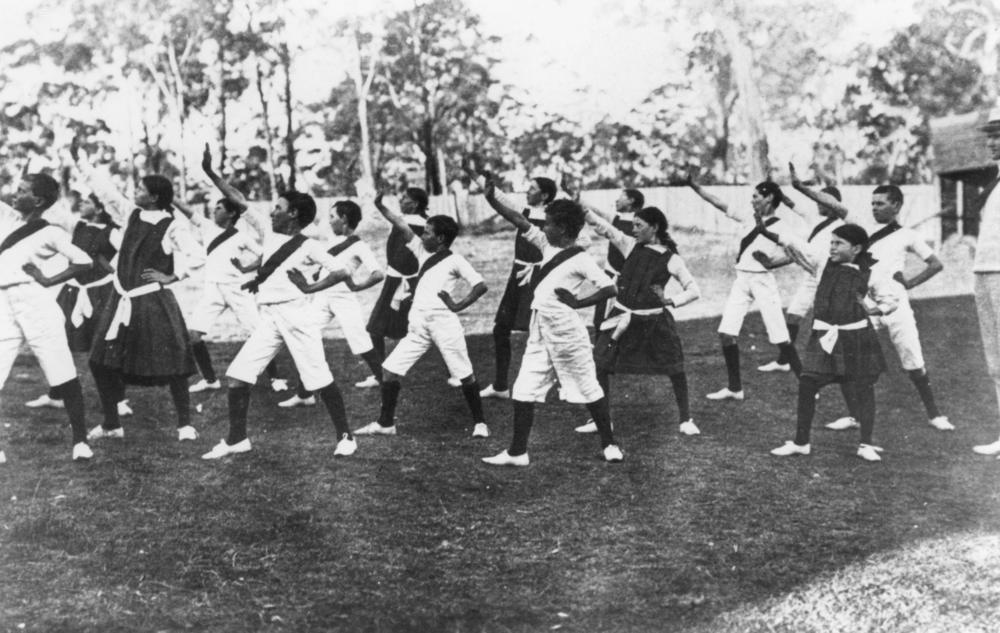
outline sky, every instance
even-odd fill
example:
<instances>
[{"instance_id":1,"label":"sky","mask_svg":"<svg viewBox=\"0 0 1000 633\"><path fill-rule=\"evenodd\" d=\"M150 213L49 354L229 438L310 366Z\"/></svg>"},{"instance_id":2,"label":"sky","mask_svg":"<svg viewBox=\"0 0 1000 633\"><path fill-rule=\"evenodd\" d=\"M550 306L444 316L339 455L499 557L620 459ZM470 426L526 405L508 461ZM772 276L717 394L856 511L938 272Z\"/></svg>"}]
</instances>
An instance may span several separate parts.
<instances>
[{"instance_id":1,"label":"sky","mask_svg":"<svg viewBox=\"0 0 1000 633\"><path fill-rule=\"evenodd\" d=\"M676 49L694 29L679 28L670 33L663 24L635 24L630 12L645 0L465 0L472 10L481 15L483 31L503 39L498 51L502 61L495 70L498 78L529 97L545 110L557 112L589 124L606 115L623 116L686 62ZM842 37L843 44L848 50L865 41L875 44L886 40L892 31L916 20L915 0L838 0L839 5L856 17ZM299 71L308 80L299 82L300 97L306 101L325 98L339 73L330 70L331 60L305 58ZM38 0L0 0L0 9L5 17L0 22L0 44L9 43L29 30L24 19L28 10L38 5ZM407 7L413 0L344 0L324 4L324 12L360 13L377 6L388 9ZM53 13L48 30L57 32L61 19Z\"/></svg>"}]
</instances>

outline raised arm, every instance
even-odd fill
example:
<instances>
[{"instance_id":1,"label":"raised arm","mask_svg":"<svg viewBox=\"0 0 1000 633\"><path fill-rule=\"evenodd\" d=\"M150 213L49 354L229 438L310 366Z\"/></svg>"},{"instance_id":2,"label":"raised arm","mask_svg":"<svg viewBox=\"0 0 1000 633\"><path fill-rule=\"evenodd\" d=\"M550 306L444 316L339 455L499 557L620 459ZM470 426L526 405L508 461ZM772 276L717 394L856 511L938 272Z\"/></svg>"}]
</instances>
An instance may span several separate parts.
<instances>
[{"instance_id":1,"label":"raised arm","mask_svg":"<svg viewBox=\"0 0 1000 633\"><path fill-rule=\"evenodd\" d=\"M529 230L532 225L522 214L497 199L497 192L493 181L488 181L485 186L484 192L486 200L497 213L520 230L525 231Z\"/></svg>"},{"instance_id":2,"label":"raised arm","mask_svg":"<svg viewBox=\"0 0 1000 633\"><path fill-rule=\"evenodd\" d=\"M823 192L814 190L803 183L797 175L794 165L789 162L789 172L793 188L817 203L834 211L838 218L843 219L847 216L848 210L841 202L831 195Z\"/></svg>"},{"instance_id":3,"label":"raised arm","mask_svg":"<svg viewBox=\"0 0 1000 633\"><path fill-rule=\"evenodd\" d=\"M607 239L621 252L627 254L634 244L634 239L629 237L623 232L612 225L607 219L600 215L591 207L584 206L585 216L585 221L591 226L597 234Z\"/></svg>"},{"instance_id":4,"label":"raised arm","mask_svg":"<svg viewBox=\"0 0 1000 633\"><path fill-rule=\"evenodd\" d=\"M214 170L212 166L212 155L208 143L206 143L203 152L201 166L204 172L224 197L246 210L248 206L245 196L237 189L232 185L221 178Z\"/></svg>"},{"instance_id":5,"label":"raised arm","mask_svg":"<svg viewBox=\"0 0 1000 633\"><path fill-rule=\"evenodd\" d=\"M89 155L79 145L78 139L74 138L70 148L70 156L86 182L94 190L105 205L105 208L114 221L121 226L125 226L130 212L136 208L135 204L124 195L106 174L98 172L91 164Z\"/></svg>"},{"instance_id":6,"label":"raised arm","mask_svg":"<svg viewBox=\"0 0 1000 633\"><path fill-rule=\"evenodd\" d=\"M390 209L383 204L383 192L379 191L374 200L374 205L384 218L390 222L397 230L401 231L404 238L407 243L415 237L415 234L408 224L403 214Z\"/></svg>"},{"instance_id":7,"label":"raised arm","mask_svg":"<svg viewBox=\"0 0 1000 633\"><path fill-rule=\"evenodd\" d=\"M685 178L684 183L694 191L701 198L725 214L729 215L729 207L722 200L707 192L699 185L695 179L697 175L697 169L689 169Z\"/></svg>"}]
</instances>

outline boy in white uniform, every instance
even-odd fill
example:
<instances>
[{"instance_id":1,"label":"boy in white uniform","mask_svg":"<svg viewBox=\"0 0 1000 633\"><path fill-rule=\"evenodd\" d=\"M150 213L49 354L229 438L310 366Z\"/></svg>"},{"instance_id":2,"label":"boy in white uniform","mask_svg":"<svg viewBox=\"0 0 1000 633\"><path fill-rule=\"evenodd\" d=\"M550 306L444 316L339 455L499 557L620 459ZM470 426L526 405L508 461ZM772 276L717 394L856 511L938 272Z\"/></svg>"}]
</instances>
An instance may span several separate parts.
<instances>
[{"instance_id":1,"label":"boy in white uniform","mask_svg":"<svg viewBox=\"0 0 1000 633\"><path fill-rule=\"evenodd\" d=\"M0 387L6 382L22 342L26 342L38 361L49 385L63 401L72 427L73 441L72 460L91 459L92 453L87 443L83 394L65 332L65 319L53 295L47 288L68 280L92 266L92 260L84 251L73 245L68 233L42 219L41 215L59 199L59 184L46 174L30 174L23 177L16 192L13 208L0 202ZM64 256L69 263L65 269L52 276L45 276L39 269L56 254ZM0 450L0 463L7 460Z\"/></svg>"},{"instance_id":2,"label":"boy in white uniform","mask_svg":"<svg viewBox=\"0 0 1000 633\"><path fill-rule=\"evenodd\" d=\"M281 194L271 215L271 230L264 237L264 260L254 279L243 286L256 294L261 314L259 325L239 351L227 370L229 414L229 433L202 459L218 459L232 454L249 452L251 448L246 429L251 386L284 344L288 347L306 389L318 392L328 411L338 437L334 456L347 456L354 453L357 445L350 432L341 392L333 379L326 361L319 322L307 293L316 292L346 279L348 274L344 266L326 251L321 244L302 235L302 230L312 223L316 214L315 201L307 194L290 191ZM308 283L302 269L312 272L317 266L330 272L315 283Z\"/></svg>"},{"instance_id":3,"label":"boy in white uniform","mask_svg":"<svg viewBox=\"0 0 1000 633\"><path fill-rule=\"evenodd\" d=\"M483 458L484 463L502 466L529 466L527 443L533 421L535 403L544 402L548 391L558 380L561 395L567 402L586 404L600 436L604 459L609 462L621 462L624 456L613 438L608 400L598 381L590 338L585 324L575 310L615 297L617 290L615 284L575 241L584 224L584 211L577 202L561 199L546 206L544 228L534 227L527 218L500 205L494 205L495 209L521 232L523 237L542 252L541 266L532 273L531 285L533 290L528 338L520 370L513 386L511 396L514 406L513 436L509 449L494 456ZM588 296L577 299L577 295L588 282L598 289ZM494 196L493 187L490 183L486 189L487 198Z\"/></svg>"},{"instance_id":4,"label":"boy in white uniform","mask_svg":"<svg viewBox=\"0 0 1000 633\"><path fill-rule=\"evenodd\" d=\"M361 209L354 201L344 200L334 203L334 212L329 218L321 218L320 227L333 231L327 242L329 254L339 258L351 271L350 277L317 295L314 300L323 327L337 319L351 352L364 360L373 374L379 373L382 359L374 347L371 337L366 329L366 322L355 294L379 283L385 277L370 247L354 233L362 218ZM291 398L279 403L279 407L311 406L315 404L315 397L307 391L299 378L295 394ZM361 270L366 271L366 276L356 281L354 277Z\"/></svg>"},{"instance_id":5,"label":"boy in white uniform","mask_svg":"<svg viewBox=\"0 0 1000 633\"><path fill-rule=\"evenodd\" d=\"M897 219L904 201L902 192L895 185L882 185L875 188L872 197L872 210L875 221L883 227L870 235L867 248L876 261L872 274L890 277L901 285L898 308L890 314L873 320L876 329L887 329L902 366L906 370L922 401L931 426L942 431L950 431L955 429L946 416L941 415L937 407L925 365L914 314L905 291L925 282L943 269L943 265L932 250L913 229L899 225ZM926 264L914 277L906 278L903 273L908 252L914 254ZM859 425L854 416L839 419L825 426L833 430L856 429Z\"/></svg>"},{"instance_id":6,"label":"boy in white uniform","mask_svg":"<svg viewBox=\"0 0 1000 633\"><path fill-rule=\"evenodd\" d=\"M798 356L790 340L782 309L782 303L777 283L765 262L779 259L785 254L778 244L764 236L753 222L753 218L735 211L719 199L703 190L695 181L693 173L688 175L687 184L702 198L730 218L746 225L736 261L736 278L726 301L718 330L728 374L728 387L706 395L711 400L744 400L744 395L740 370L739 349L737 341L745 317L755 303L760 311L770 343L777 345L792 370L798 375L801 367ZM779 187L774 182L761 182L755 188L752 199L753 215L761 217L768 230L782 237L789 232L774 214L784 197Z\"/></svg>"},{"instance_id":7,"label":"boy in white uniform","mask_svg":"<svg viewBox=\"0 0 1000 633\"><path fill-rule=\"evenodd\" d=\"M423 233L419 237L410 229L404 216L385 207L379 194L374 204L406 240L406 247L416 255L419 265L409 315L408 332L383 363L382 400L379 419L357 430L356 435L396 435L395 411L401 386L400 380L431 347L437 347L452 376L460 378L462 391L471 411L474 426L473 437L487 437L489 433L484 417L479 388L468 353L463 328L457 314L478 300L488 290L483 280L463 256L450 252L450 247L458 232L458 225L452 218L440 215L427 218ZM457 302L451 296L460 280L471 286L469 293Z\"/></svg>"}]
</instances>

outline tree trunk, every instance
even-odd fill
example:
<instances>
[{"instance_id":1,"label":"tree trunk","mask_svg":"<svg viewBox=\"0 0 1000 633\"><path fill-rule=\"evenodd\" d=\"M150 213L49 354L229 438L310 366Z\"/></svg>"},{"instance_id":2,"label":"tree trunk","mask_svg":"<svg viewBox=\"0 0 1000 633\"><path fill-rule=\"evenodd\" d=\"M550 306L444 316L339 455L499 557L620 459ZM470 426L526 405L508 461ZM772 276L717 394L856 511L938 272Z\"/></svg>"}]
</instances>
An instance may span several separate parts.
<instances>
[{"instance_id":1,"label":"tree trunk","mask_svg":"<svg viewBox=\"0 0 1000 633\"><path fill-rule=\"evenodd\" d=\"M433 122L427 118L421 125L421 151L423 152L425 160L425 180L426 190L428 194L434 196L441 195L442 190L440 183L435 145L433 137Z\"/></svg>"},{"instance_id":2,"label":"tree trunk","mask_svg":"<svg viewBox=\"0 0 1000 633\"><path fill-rule=\"evenodd\" d=\"M224 50L220 43L218 47L219 81L219 104L220 112L219 135L220 140L218 173L224 176L227 156L227 98L225 86L226 75L225 68Z\"/></svg>"},{"instance_id":3,"label":"tree trunk","mask_svg":"<svg viewBox=\"0 0 1000 633\"><path fill-rule=\"evenodd\" d=\"M259 61L256 67L256 85L259 99L261 103L263 124L265 135L265 140L267 147L267 169L269 185L269 193L271 200L275 199L277 194L276 187L276 179L274 159L274 151L273 136L269 120L269 112L267 100L264 93L263 84L263 73Z\"/></svg>"},{"instance_id":4,"label":"tree trunk","mask_svg":"<svg viewBox=\"0 0 1000 633\"><path fill-rule=\"evenodd\" d=\"M294 145L292 101L290 72L291 60L287 44L282 44L279 50L279 54L284 72L284 104L286 119L286 129L285 140L286 157L289 167L288 189L294 191L296 187L297 168L296 163L296 154Z\"/></svg>"}]
</instances>

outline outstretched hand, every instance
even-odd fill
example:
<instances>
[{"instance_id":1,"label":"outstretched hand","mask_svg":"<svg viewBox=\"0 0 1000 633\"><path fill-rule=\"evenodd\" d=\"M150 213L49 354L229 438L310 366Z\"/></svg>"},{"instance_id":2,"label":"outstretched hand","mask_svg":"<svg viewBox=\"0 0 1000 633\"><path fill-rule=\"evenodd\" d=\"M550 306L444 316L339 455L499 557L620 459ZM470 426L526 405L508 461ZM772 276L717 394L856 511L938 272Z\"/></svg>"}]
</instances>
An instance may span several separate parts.
<instances>
[{"instance_id":1,"label":"outstretched hand","mask_svg":"<svg viewBox=\"0 0 1000 633\"><path fill-rule=\"evenodd\" d=\"M564 173L561 177L560 182L560 186L570 199L576 202L579 202L580 192L574 185L573 178L570 174Z\"/></svg>"},{"instance_id":2,"label":"outstretched hand","mask_svg":"<svg viewBox=\"0 0 1000 633\"><path fill-rule=\"evenodd\" d=\"M495 195L495 185L492 179L488 179L484 187L483 192L484 196L488 199L492 199Z\"/></svg>"},{"instance_id":3,"label":"outstretched hand","mask_svg":"<svg viewBox=\"0 0 1000 633\"><path fill-rule=\"evenodd\" d=\"M210 148L208 143L205 144L202 156L201 166L203 170L207 173L212 173L213 170L212 165L212 156Z\"/></svg>"},{"instance_id":4,"label":"outstretched hand","mask_svg":"<svg viewBox=\"0 0 1000 633\"><path fill-rule=\"evenodd\" d=\"M384 192L380 190L376 192L374 200L374 204L376 207L381 209L383 206L383 202Z\"/></svg>"},{"instance_id":5,"label":"outstretched hand","mask_svg":"<svg viewBox=\"0 0 1000 633\"><path fill-rule=\"evenodd\" d=\"M802 182L798 176L795 168L793 163L789 162L788 164L791 183L793 187L797 188L801 186Z\"/></svg>"},{"instance_id":6,"label":"outstretched hand","mask_svg":"<svg viewBox=\"0 0 1000 633\"><path fill-rule=\"evenodd\" d=\"M700 170L700 168L696 166L689 166L686 172L683 181L684 184L690 187L695 187L697 184L696 180Z\"/></svg>"},{"instance_id":7,"label":"outstretched hand","mask_svg":"<svg viewBox=\"0 0 1000 633\"><path fill-rule=\"evenodd\" d=\"M22 266L22 270L38 283L44 287L49 287L48 280L38 267L34 264L29 262Z\"/></svg>"}]
</instances>

